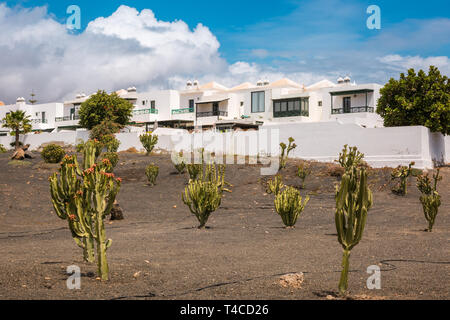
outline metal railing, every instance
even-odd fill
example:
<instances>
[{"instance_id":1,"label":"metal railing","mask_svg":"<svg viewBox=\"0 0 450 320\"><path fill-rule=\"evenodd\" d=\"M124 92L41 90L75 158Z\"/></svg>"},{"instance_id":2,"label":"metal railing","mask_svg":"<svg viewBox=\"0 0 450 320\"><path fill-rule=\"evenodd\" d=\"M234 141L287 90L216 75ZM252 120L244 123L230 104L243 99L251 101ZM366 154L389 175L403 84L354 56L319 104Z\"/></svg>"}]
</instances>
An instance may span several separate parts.
<instances>
[{"instance_id":1,"label":"metal railing","mask_svg":"<svg viewBox=\"0 0 450 320\"><path fill-rule=\"evenodd\" d=\"M179 109L176 109L172 110L171 114L179 114L192 113L194 112L194 108L183 108Z\"/></svg>"},{"instance_id":2,"label":"metal railing","mask_svg":"<svg viewBox=\"0 0 450 320\"><path fill-rule=\"evenodd\" d=\"M228 112L226 111L211 111L207 112L197 112L197 117L203 117L220 116L228 116Z\"/></svg>"},{"instance_id":3,"label":"metal railing","mask_svg":"<svg viewBox=\"0 0 450 320\"><path fill-rule=\"evenodd\" d=\"M344 110L344 108L332 109L332 114L340 114L357 113L361 113L368 112L373 113L374 111L374 107L365 106L361 106L359 107L350 107L349 110Z\"/></svg>"},{"instance_id":4,"label":"metal railing","mask_svg":"<svg viewBox=\"0 0 450 320\"><path fill-rule=\"evenodd\" d=\"M47 124L48 122L48 120L46 119L32 119L29 121L33 124Z\"/></svg>"},{"instance_id":5,"label":"metal railing","mask_svg":"<svg viewBox=\"0 0 450 320\"><path fill-rule=\"evenodd\" d=\"M287 111L274 111L274 116L275 118L282 117L287 117L300 116L309 117L309 111L305 110L291 110Z\"/></svg>"},{"instance_id":6,"label":"metal railing","mask_svg":"<svg viewBox=\"0 0 450 320\"><path fill-rule=\"evenodd\" d=\"M145 109L133 110L133 115L152 114L158 114L158 110L157 109L153 109L149 108L151 109Z\"/></svg>"},{"instance_id":7,"label":"metal railing","mask_svg":"<svg viewBox=\"0 0 450 320\"><path fill-rule=\"evenodd\" d=\"M73 116L71 116L57 117L55 118L55 122L71 121L78 120L81 118L77 115Z\"/></svg>"}]
</instances>

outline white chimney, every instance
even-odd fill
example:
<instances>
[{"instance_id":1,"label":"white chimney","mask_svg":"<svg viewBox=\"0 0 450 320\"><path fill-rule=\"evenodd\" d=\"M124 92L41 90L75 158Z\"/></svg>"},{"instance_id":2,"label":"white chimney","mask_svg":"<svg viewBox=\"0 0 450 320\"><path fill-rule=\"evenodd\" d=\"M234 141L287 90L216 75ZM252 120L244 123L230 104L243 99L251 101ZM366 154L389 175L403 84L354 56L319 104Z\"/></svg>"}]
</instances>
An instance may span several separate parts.
<instances>
[{"instance_id":1,"label":"white chimney","mask_svg":"<svg viewBox=\"0 0 450 320\"><path fill-rule=\"evenodd\" d=\"M17 104L22 104L24 105L26 101L24 97L18 97L16 101Z\"/></svg>"}]
</instances>

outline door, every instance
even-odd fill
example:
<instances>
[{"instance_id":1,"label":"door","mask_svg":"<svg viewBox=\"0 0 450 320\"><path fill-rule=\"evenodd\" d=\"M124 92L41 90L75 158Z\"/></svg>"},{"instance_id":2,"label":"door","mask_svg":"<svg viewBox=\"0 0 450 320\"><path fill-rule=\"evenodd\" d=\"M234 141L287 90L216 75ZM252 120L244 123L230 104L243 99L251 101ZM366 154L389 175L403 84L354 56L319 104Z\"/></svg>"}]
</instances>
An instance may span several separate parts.
<instances>
[{"instance_id":1,"label":"door","mask_svg":"<svg viewBox=\"0 0 450 320\"><path fill-rule=\"evenodd\" d=\"M346 113L350 113L351 111L351 97L344 97L343 100L343 112Z\"/></svg>"},{"instance_id":2,"label":"door","mask_svg":"<svg viewBox=\"0 0 450 320\"><path fill-rule=\"evenodd\" d=\"M42 112L41 115L42 123L46 123L45 112Z\"/></svg>"},{"instance_id":3,"label":"door","mask_svg":"<svg viewBox=\"0 0 450 320\"><path fill-rule=\"evenodd\" d=\"M213 102L213 115L215 116L219 116L219 103L217 102Z\"/></svg>"}]
</instances>

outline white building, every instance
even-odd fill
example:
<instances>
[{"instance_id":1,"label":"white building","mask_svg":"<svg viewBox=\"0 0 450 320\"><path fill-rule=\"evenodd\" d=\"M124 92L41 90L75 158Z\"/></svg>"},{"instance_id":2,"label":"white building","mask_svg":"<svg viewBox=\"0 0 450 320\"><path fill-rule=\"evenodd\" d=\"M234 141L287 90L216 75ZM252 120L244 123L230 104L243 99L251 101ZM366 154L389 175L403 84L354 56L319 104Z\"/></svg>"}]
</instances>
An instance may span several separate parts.
<instances>
[{"instance_id":1,"label":"white building","mask_svg":"<svg viewBox=\"0 0 450 320\"><path fill-rule=\"evenodd\" d=\"M140 93L133 87L115 92L121 97L131 102L134 108L130 125L147 131L152 130L159 126L193 128L201 126L206 129L228 130L236 127L245 128L257 128L260 124L280 123L337 121L341 123L353 123L366 127L383 127L382 118L375 112L381 86L377 84L357 84L348 77L338 79L337 84L326 79L306 87L288 79L281 79L271 83L267 80L261 80L254 84L248 82L229 88L215 82L201 84L196 80L187 82L184 90L159 90ZM15 105L0 106L0 119L3 119L7 112L19 109L26 111L32 120L34 131L49 131L74 130L79 127L79 107L90 97L84 94L78 94L74 100L57 103L27 105L24 98L18 98ZM2 132L6 135L7 129L2 128Z\"/></svg>"}]
</instances>

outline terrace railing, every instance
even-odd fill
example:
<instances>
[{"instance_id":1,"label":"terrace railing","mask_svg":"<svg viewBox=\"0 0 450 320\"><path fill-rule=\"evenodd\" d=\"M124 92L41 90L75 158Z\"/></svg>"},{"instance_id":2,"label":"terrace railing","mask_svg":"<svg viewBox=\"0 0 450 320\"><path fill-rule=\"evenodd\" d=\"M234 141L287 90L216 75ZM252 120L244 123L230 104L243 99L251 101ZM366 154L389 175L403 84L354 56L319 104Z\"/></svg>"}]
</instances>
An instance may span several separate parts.
<instances>
[{"instance_id":1,"label":"terrace railing","mask_svg":"<svg viewBox=\"0 0 450 320\"><path fill-rule=\"evenodd\" d=\"M282 117L289 117L298 116L309 117L309 111L305 110L291 110L287 111L274 111L274 116L275 118Z\"/></svg>"},{"instance_id":2,"label":"terrace railing","mask_svg":"<svg viewBox=\"0 0 450 320\"><path fill-rule=\"evenodd\" d=\"M48 120L46 119L32 119L29 121L33 124L47 124L48 122Z\"/></svg>"},{"instance_id":3,"label":"terrace railing","mask_svg":"<svg viewBox=\"0 0 450 320\"><path fill-rule=\"evenodd\" d=\"M361 113L368 112L373 113L374 111L374 107L364 106L361 106L357 107L353 107L349 108L349 111L343 109L345 108L332 109L332 114L336 114L355 113Z\"/></svg>"},{"instance_id":4,"label":"terrace railing","mask_svg":"<svg viewBox=\"0 0 450 320\"><path fill-rule=\"evenodd\" d=\"M197 117L203 117L220 116L228 116L228 112L226 111L211 111L207 112L197 112Z\"/></svg>"},{"instance_id":5,"label":"terrace railing","mask_svg":"<svg viewBox=\"0 0 450 320\"><path fill-rule=\"evenodd\" d=\"M80 119L79 115L74 115L76 116L71 116L57 117L55 118L55 122L59 122L68 121L78 120Z\"/></svg>"},{"instance_id":6,"label":"terrace railing","mask_svg":"<svg viewBox=\"0 0 450 320\"><path fill-rule=\"evenodd\" d=\"M171 111L173 112L171 112L174 116L174 114L178 114L193 113L194 112L194 108L182 108L180 109L175 109Z\"/></svg>"},{"instance_id":7,"label":"terrace railing","mask_svg":"<svg viewBox=\"0 0 450 320\"><path fill-rule=\"evenodd\" d=\"M151 108L149 109L145 109L133 110L133 115L137 115L150 114L158 114L158 110L157 109L153 109Z\"/></svg>"}]
</instances>

